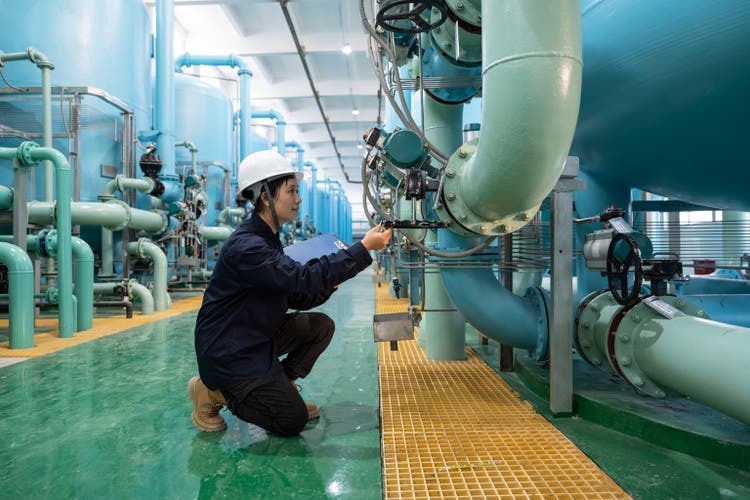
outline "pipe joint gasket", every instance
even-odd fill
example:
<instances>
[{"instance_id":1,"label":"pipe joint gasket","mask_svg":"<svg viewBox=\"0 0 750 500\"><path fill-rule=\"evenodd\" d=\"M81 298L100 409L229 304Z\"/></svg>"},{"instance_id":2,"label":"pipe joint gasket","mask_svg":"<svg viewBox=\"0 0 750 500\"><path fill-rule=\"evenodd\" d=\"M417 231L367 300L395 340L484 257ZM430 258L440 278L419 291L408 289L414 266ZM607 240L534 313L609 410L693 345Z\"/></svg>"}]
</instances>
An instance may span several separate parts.
<instances>
[{"instance_id":1,"label":"pipe joint gasket","mask_svg":"<svg viewBox=\"0 0 750 500\"><path fill-rule=\"evenodd\" d=\"M620 306L609 293L609 289L603 289L590 294L582 300L576 310L574 344L579 355L590 364L611 374L615 374L614 370L607 361L607 353L601 350L597 341L598 326L612 318L612 307Z\"/></svg>"},{"instance_id":2,"label":"pipe joint gasket","mask_svg":"<svg viewBox=\"0 0 750 500\"><path fill-rule=\"evenodd\" d=\"M617 369L618 373L640 393L657 398L662 398L666 395L665 391L645 374L638 364L638 353L639 339L642 331L647 329L651 331L655 326L651 320L664 317L646 304L643 300L651 296L645 296L633 306L623 307L613 320L608 343L611 357L610 361ZM657 299L664 302L688 315L704 318L708 317L700 307L683 298L671 296L662 296Z\"/></svg>"},{"instance_id":3,"label":"pipe joint gasket","mask_svg":"<svg viewBox=\"0 0 750 500\"><path fill-rule=\"evenodd\" d=\"M524 298L536 309L534 317L538 318L536 321L536 328L537 332L536 345L535 350L529 350L529 354L538 362L547 360L549 357L549 314L547 304L549 301L549 292L540 287L528 287L524 294Z\"/></svg>"},{"instance_id":4,"label":"pipe joint gasket","mask_svg":"<svg viewBox=\"0 0 750 500\"><path fill-rule=\"evenodd\" d=\"M115 204L120 206L124 208L124 217L117 223L104 225L102 226L111 231L119 231L127 227L131 221L132 215L130 207L124 201L114 198L103 202L109 204Z\"/></svg>"}]
</instances>

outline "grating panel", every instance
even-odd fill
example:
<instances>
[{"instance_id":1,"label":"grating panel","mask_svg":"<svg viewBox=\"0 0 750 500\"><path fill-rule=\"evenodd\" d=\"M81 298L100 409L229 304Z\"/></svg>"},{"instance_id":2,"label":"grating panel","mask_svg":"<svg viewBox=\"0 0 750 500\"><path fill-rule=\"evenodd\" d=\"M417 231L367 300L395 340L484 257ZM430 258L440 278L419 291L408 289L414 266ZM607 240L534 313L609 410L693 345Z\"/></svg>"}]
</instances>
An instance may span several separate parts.
<instances>
[{"instance_id":1,"label":"grating panel","mask_svg":"<svg viewBox=\"0 0 750 500\"><path fill-rule=\"evenodd\" d=\"M399 350L391 351L387 343L379 343L379 376L380 380L384 495L386 499L415 498L631 498L570 441L523 400L471 350L467 348L467 360L460 362L427 361L415 341L399 341ZM408 306L408 299L397 300L388 296L388 287L378 287L377 292L377 313L404 312Z\"/></svg>"}]
</instances>

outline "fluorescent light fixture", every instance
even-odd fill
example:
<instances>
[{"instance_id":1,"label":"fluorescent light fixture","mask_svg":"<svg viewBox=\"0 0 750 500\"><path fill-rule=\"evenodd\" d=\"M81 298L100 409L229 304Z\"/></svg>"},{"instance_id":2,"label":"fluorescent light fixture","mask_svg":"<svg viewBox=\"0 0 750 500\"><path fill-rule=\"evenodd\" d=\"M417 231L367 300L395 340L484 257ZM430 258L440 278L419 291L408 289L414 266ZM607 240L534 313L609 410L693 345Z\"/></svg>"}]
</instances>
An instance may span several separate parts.
<instances>
[{"instance_id":1,"label":"fluorescent light fixture","mask_svg":"<svg viewBox=\"0 0 750 500\"><path fill-rule=\"evenodd\" d=\"M341 49L344 54L348 55L352 53L352 48L351 46L347 41Z\"/></svg>"},{"instance_id":2,"label":"fluorescent light fixture","mask_svg":"<svg viewBox=\"0 0 750 500\"><path fill-rule=\"evenodd\" d=\"M352 110L352 114L355 116L359 115L360 113L359 109L357 108L353 108Z\"/></svg>"}]
</instances>

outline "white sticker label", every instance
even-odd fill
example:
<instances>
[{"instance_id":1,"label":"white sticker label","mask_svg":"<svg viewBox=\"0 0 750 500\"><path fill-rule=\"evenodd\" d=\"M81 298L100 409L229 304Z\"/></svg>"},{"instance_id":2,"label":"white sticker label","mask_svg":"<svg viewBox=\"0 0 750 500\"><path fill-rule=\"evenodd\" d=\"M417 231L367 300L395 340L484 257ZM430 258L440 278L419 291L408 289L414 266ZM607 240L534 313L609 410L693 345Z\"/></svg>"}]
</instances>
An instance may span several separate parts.
<instances>
[{"instance_id":1,"label":"white sticker label","mask_svg":"<svg viewBox=\"0 0 750 500\"><path fill-rule=\"evenodd\" d=\"M658 299L658 297L650 297L642 301L649 307L661 315L669 319L673 319L680 316L684 316L686 315L679 310L667 303Z\"/></svg>"}]
</instances>

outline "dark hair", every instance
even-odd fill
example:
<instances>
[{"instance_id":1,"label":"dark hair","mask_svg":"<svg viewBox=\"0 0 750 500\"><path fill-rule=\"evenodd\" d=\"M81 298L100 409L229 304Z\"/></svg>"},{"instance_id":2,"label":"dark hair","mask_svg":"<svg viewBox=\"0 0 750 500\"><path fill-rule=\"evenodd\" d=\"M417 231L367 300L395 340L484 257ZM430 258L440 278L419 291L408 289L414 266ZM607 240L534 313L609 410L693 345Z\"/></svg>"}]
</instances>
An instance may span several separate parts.
<instances>
[{"instance_id":1,"label":"dark hair","mask_svg":"<svg viewBox=\"0 0 750 500\"><path fill-rule=\"evenodd\" d=\"M281 186L288 180L295 178L294 174L284 175L266 182L270 191L270 197L271 199L275 198ZM248 186L242 193L243 198L247 200L255 200L253 211L253 214L260 214L262 203L259 202L261 194L265 191L264 187L260 187L260 192L257 196L257 199L253 197L254 193Z\"/></svg>"}]
</instances>

